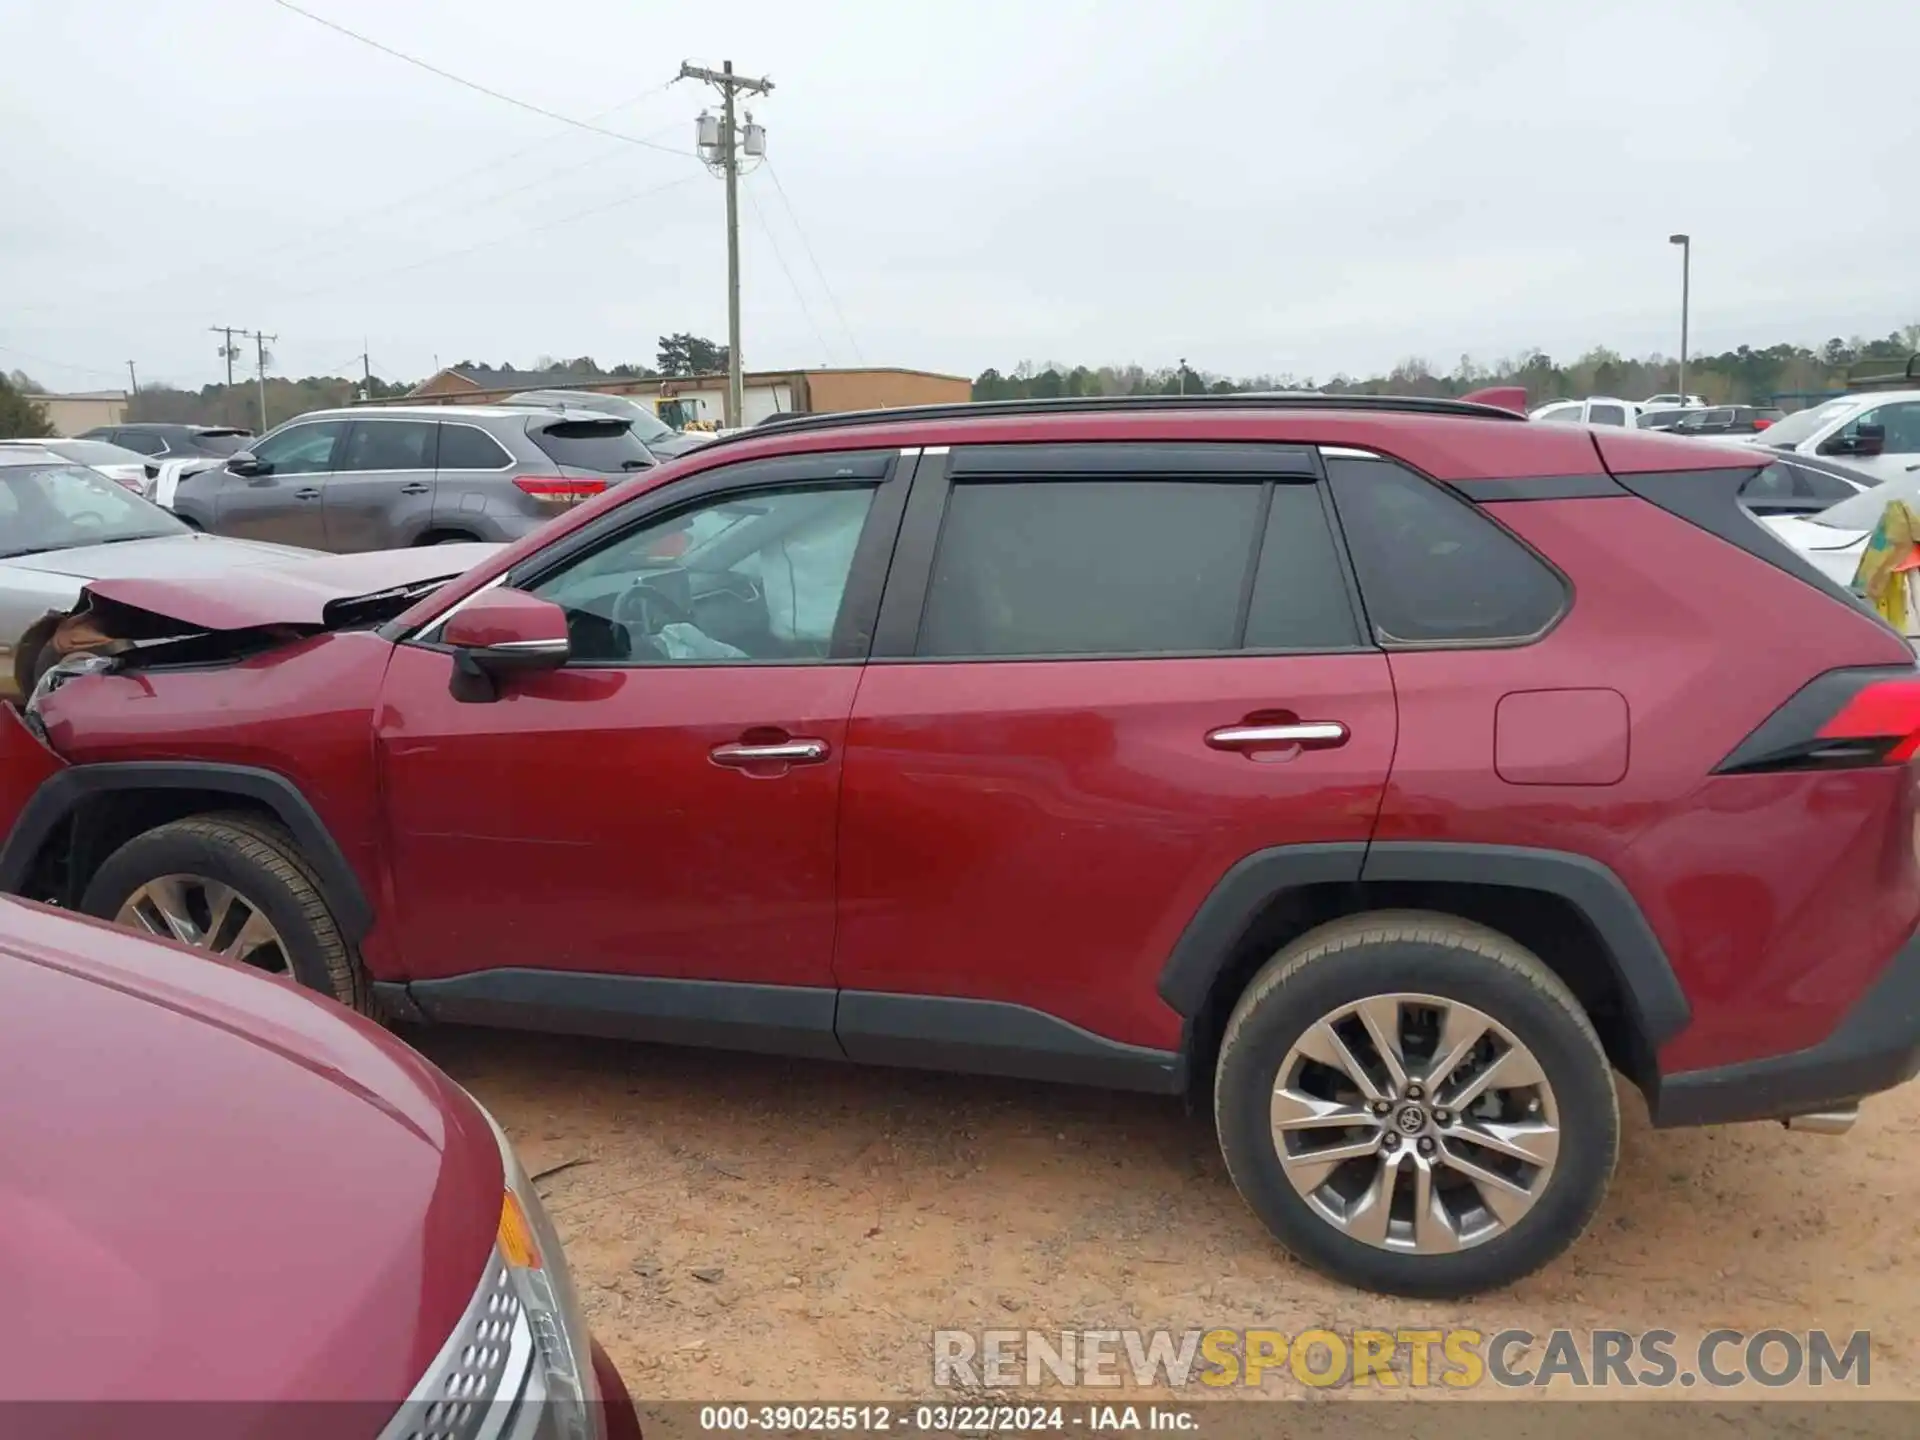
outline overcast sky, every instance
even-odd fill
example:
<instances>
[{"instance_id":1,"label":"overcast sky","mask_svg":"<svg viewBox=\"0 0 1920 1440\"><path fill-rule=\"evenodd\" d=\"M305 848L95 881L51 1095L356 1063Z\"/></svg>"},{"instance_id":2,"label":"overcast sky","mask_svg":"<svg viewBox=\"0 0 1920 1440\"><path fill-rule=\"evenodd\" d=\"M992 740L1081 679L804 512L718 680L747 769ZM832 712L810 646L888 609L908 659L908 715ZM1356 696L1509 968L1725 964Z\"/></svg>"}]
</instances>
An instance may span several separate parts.
<instances>
[{"instance_id":1,"label":"overcast sky","mask_svg":"<svg viewBox=\"0 0 1920 1440\"><path fill-rule=\"evenodd\" d=\"M726 333L723 186L690 156L703 86L667 84L684 58L771 76L776 92L756 105L773 165L743 181L744 355L750 369L864 362L967 373L1030 361L1174 364L1227 374L1377 372L1411 355L1443 368L1540 346L1561 359L1599 343L1633 354L1678 349L1679 230L1694 235L1693 348L1883 333L1920 318L1920 125L1914 110L1920 7L1907 0L1810 5L1782 0L1615 0L1592 6L1379 0L1344 6L1288 0L758 0L298 0L308 10L486 86L680 153L595 136L459 87L262 0L0 0L0 368L22 368L56 390L113 386L133 357L144 380L198 385L218 376L216 323L275 331L276 373L349 373L365 340L380 375L411 380L462 358L530 365L538 354L650 362L661 332Z\"/></svg>"}]
</instances>

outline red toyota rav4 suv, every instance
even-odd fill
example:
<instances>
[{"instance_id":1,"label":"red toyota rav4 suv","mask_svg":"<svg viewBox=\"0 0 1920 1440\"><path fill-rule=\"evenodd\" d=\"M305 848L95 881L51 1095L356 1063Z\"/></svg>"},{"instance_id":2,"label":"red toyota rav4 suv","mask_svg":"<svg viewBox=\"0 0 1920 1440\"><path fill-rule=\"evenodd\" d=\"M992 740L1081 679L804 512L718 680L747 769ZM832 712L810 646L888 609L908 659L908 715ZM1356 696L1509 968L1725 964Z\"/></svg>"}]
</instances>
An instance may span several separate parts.
<instances>
[{"instance_id":1,"label":"red toyota rav4 suv","mask_svg":"<svg viewBox=\"0 0 1920 1440\"><path fill-rule=\"evenodd\" d=\"M1276 1236L1307 1261L1361 1286L1418 1294L1468 1293L1524 1275L1570 1244L1594 1214L1617 1154L1616 1069L1641 1088L1660 1126L1779 1117L1830 1129L1920 1065L1920 870L1914 844L1920 677L1907 642L1767 534L1740 506L1757 457L1647 433L1536 425L1487 404L1316 396L960 407L798 419L704 446L448 580L434 551L299 562L268 582L100 581L62 631L70 648L0 752L0 885L190 940L394 1016L512 1025L1188 1093L1210 1100L1233 1179Z\"/></svg>"}]
</instances>

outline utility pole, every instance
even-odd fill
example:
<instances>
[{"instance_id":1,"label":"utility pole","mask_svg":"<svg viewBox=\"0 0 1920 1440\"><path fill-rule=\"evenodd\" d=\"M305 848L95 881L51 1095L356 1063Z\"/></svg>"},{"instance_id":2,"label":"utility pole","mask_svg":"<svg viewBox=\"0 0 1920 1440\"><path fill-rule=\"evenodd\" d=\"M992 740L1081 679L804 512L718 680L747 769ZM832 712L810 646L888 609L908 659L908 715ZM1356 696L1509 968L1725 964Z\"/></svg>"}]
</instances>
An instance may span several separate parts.
<instances>
[{"instance_id":1,"label":"utility pole","mask_svg":"<svg viewBox=\"0 0 1920 1440\"><path fill-rule=\"evenodd\" d=\"M1179 394L1184 397L1187 371L1187 362L1185 357L1179 357Z\"/></svg>"},{"instance_id":2,"label":"utility pole","mask_svg":"<svg viewBox=\"0 0 1920 1440\"><path fill-rule=\"evenodd\" d=\"M219 353L226 363L227 387L231 388L234 382L234 361L239 353L232 341L237 328L225 326L208 327L212 333L223 335L223 343ZM244 336L246 332L242 330L238 332Z\"/></svg>"},{"instance_id":3,"label":"utility pole","mask_svg":"<svg viewBox=\"0 0 1920 1440\"><path fill-rule=\"evenodd\" d=\"M265 434L268 428L265 380L265 368L269 357L266 348L268 342L277 341L277 335L268 335L257 331L249 333L241 331L242 337L252 339L256 345L257 373L261 433Z\"/></svg>"},{"instance_id":4,"label":"utility pole","mask_svg":"<svg viewBox=\"0 0 1920 1440\"><path fill-rule=\"evenodd\" d=\"M712 117L702 114L697 132L700 154L710 167L718 165L725 181L728 279L728 384L724 423L729 429L742 425L744 406L740 326L739 234L737 193L741 149L735 99L740 92L767 95L774 89L771 80L736 75L729 59L719 72L683 63L678 78L701 80L718 88L722 98L722 112L716 132L712 128ZM746 154L756 157L765 153L764 129L753 124L749 113L745 139Z\"/></svg>"},{"instance_id":5,"label":"utility pole","mask_svg":"<svg viewBox=\"0 0 1920 1440\"><path fill-rule=\"evenodd\" d=\"M130 392L135 395L139 394L134 360L130 359L126 363L129 371L130 383Z\"/></svg>"},{"instance_id":6,"label":"utility pole","mask_svg":"<svg viewBox=\"0 0 1920 1440\"><path fill-rule=\"evenodd\" d=\"M363 392L362 398L369 401L373 398L371 389L373 379L371 369L369 340L363 339L363 352L361 358L363 362L364 377Z\"/></svg>"},{"instance_id":7,"label":"utility pole","mask_svg":"<svg viewBox=\"0 0 1920 1440\"><path fill-rule=\"evenodd\" d=\"M1677 233L1670 236L1668 243L1681 246L1683 259L1683 274L1681 324L1681 341L1678 368L1678 389L1683 407L1687 402L1686 375L1688 344L1688 334L1690 275L1690 235Z\"/></svg>"}]
</instances>

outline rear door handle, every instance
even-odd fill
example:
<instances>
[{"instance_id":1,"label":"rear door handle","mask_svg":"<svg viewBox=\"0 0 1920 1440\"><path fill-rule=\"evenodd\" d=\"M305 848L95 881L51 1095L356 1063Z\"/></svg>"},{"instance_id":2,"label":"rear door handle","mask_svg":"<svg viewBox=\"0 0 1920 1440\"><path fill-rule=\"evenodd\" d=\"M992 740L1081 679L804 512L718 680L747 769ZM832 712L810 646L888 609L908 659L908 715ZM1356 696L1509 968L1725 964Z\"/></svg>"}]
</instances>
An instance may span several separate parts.
<instances>
[{"instance_id":1,"label":"rear door handle","mask_svg":"<svg viewBox=\"0 0 1920 1440\"><path fill-rule=\"evenodd\" d=\"M417 495L430 493L432 487L424 483L415 482L403 485L399 488L399 493L407 495Z\"/></svg>"},{"instance_id":2,"label":"rear door handle","mask_svg":"<svg viewBox=\"0 0 1920 1440\"><path fill-rule=\"evenodd\" d=\"M714 764L732 768L745 768L764 765L788 765L821 763L827 759L830 749L827 741L811 738L797 738L780 742L761 744L734 743L717 746L710 751L710 757Z\"/></svg>"},{"instance_id":3,"label":"rear door handle","mask_svg":"<svg viewBox=\"0 0 1920 1440\"><path fill-rule=\"evenodd\" d=\"M1333 748L1343 745L1349 737L1349 731L1343 723L1331 721L1303 721L1277 724L1243 724L1218 728L1207 733L1206 742L1215 749L1244 750L1293 746L1305 748Z\"/></svg>"},{"instance_id":4,"label":"rear door handle","mask_svg":"<svg viewBox=\"0 0 1920 1440\"><path fill-rule=\"evenodd\" d=\"M321 492L319 488L307 487L295 491L295 498L303 500L310 500L320 498Z\"/></svg>"}]
</instances>

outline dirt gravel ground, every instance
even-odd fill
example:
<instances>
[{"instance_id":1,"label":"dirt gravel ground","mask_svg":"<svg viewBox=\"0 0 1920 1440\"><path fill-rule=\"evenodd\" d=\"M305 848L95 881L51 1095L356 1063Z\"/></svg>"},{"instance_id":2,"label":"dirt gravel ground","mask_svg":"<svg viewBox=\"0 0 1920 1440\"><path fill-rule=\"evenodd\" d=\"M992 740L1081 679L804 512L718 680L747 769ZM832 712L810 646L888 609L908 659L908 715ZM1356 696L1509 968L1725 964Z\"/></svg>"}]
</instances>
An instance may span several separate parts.
<instances>
[{"instance_id":1,"label":"dirt gravel ground","mask_svg":"<svg viewBox=\"0 0 1920 1440\"><path fill-rule=\"evenodd\" d=\"M1417 1328L1671 1328L1690 1338L1712 1328L1873 1331L1871 1398L1920 1397L1920 1304L1913 1244L1920 1221L1920 1084L1870 1102L1846 1139L1788 1133L1774 1124L1655 1133L1635 1093L1623 1090L1624 1146L1609 1200L1586 1238L1551 1267L1513 1289L1464 1303L1408 1302L1360 1294L1319 1278L1281 1253L1236 1196L1205 1123L1173 1100L1022 1083L479 1030L442 1029L406 1034L493 1110L519 1146L565 1238L592 1325L638 1396L651 1400L896 1400L931 1397L931 1335L936 1328ZM1661 1391L1662 1399L1835 1397L1827 1390ZM1282 1371L1267 1377L1264 1395L1328 1399Z\"/></svg>"}]
</instances>

